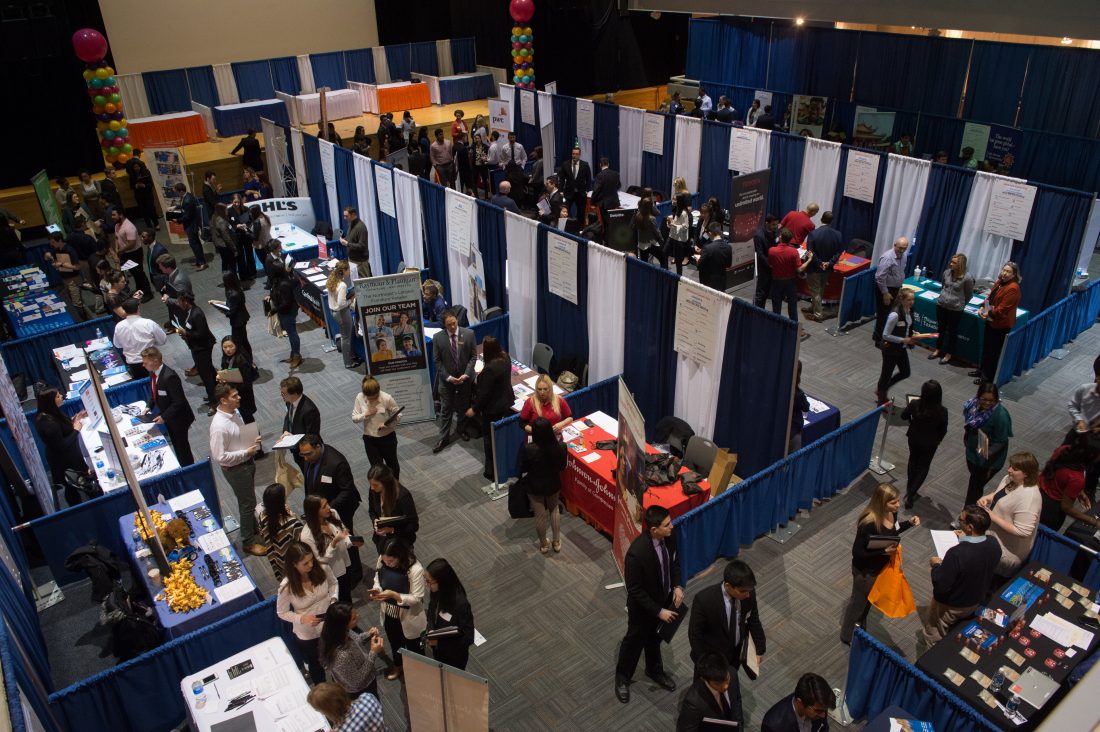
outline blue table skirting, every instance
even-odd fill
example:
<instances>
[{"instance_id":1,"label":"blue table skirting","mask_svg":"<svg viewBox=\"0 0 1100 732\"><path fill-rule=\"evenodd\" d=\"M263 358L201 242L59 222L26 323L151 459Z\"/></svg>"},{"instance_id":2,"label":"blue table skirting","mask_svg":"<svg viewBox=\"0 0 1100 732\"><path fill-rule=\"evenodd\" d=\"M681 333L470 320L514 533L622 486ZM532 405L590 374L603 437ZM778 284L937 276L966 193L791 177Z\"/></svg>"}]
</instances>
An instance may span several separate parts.
<instances>
[{"instance_id":1,"label":"blue table skirting","mask_svg":"<svg viewBox=\"0 0 1100 732\"><path fill-rule=\"evenodd\" d=\"M290 125L289 116L284 102L280 100L273 100L266 104L259 104L242 108L224 109L213 108L212 113L218 133L224 137L239 135L244 135L248 129L261 130L260 118L264 117L285 127Z\"/></svg>"},{"instance_id":2,"label":"blue table skirting","mask_svg":"<svg viewBox=\"0 0 1100 732\"><path fill-rule=\"evenodd\" d=\"M440 98L440 104L450 104L464 101L485 99L496 95L497 89L491 74L480 74L474 76L448 79L442 77L439 82Z\"/></svg>"}]
</instances>

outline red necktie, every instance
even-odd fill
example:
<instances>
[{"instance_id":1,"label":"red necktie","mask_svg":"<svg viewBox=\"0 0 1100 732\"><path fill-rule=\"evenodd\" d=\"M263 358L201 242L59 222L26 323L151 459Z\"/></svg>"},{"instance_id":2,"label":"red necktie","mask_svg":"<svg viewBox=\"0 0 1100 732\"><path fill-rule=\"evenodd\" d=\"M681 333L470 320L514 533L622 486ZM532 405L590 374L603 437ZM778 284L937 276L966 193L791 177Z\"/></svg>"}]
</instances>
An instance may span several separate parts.
<instances>
[{"instance_id":1,"label":"red necktie","mask_svg":"<svg viewBox=\"0 0 1100 732\"><path fill-rule=\"evenodd\" d=\"M151 406L155 405L156 400L157 396L157 376L154 371L151 376L152 402Z\"/></svg>"}]
</instances>

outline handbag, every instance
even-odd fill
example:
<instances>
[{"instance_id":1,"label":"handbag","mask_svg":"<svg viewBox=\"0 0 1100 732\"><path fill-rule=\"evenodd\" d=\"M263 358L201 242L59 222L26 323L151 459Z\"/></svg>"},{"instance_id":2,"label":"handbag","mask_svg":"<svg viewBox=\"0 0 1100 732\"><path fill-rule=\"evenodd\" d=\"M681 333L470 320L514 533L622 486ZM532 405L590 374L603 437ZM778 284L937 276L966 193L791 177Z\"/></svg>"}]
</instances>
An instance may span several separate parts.
<instances>
[{"instance_id":1,"label":"handbag","mask_svg":"<svg viewBox=\"0 0 1100 732\"><path fill-rule=\"evenodd\" d=\"M902 548L900 543L889 564L879 574L867 598L869 602L881 611L888 617L898 619L916 612L916 606L910 586L901 567L902 556Z\"/></svg>"},{"instance_id":2,"label":"handbag","mask_svg":"<svg viewBox=\"0 0 1100 732\"><path fill-rule=\"evenodd\" d=\"M274 450L276 454L276 465L274 481L284 487L286 496L289 497L296 487L304 486L303 477L294 467L287 463L284 456L285 450Z\"/></svg>"}]
</instances>

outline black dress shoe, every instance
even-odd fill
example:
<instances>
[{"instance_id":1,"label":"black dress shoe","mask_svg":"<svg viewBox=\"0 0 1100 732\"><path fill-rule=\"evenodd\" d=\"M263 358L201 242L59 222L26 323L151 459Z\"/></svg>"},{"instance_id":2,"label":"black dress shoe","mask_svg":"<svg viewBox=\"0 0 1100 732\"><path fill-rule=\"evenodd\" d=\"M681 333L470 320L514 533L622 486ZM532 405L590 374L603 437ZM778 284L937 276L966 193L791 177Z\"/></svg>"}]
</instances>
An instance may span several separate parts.
<instances>
[{"instance_id":1,"label":"black dress shoe","mask_svg":"<svg viewBox=\"0 0 1100 732\"><path fill-rule=\"evenodd\" d=\"M630 698L629 682L618 678L615 681L615 693L617 698L620 702L625 704L629 702Z\"/></svg>"},{"instance_id":2,"label":"black dress shoe","mask_svg":"<svg viewBox=\"0 0 1100 732\"><path fill-rule=\"evenodd\" d=\"M905 509L912 509L914 505L915 501L915 496L906 496L904 503Z\"/></svg>"},{"instance_id":3,"label":"black dress shoe","mask_svg":"<svg viewBox=\"0 0 1100 732\"><path fill-rule=\"evenodd\" d=\"M443 437L437 442L433 448L433 453L438 453L448 446L450 440L446 437Z\"/></svg>"},{"instance_id":4,"label":"black dress shoe","mask_svg":"<svg viewBox=\"0 0 1100 732\"><path fill-rule=\"evenodd\" d=\"M470 440L470 436L464 431L461 432L461 437L464 442L468 441Z\"/></svg>"},{"instance_id":5,"label":"black dress shoe","mask_svg":"<svg viewBox=\"0 0 1100 732\"><path fill-rule=\"evenodd\" d=\"M973 377L979 377L983 376L981 370L972 370L968 372L968 376Z\"/></svg>"},{"instance_id":6,"label":"black dress shoe","mask_svg":"<svg viewBox=\"0 0 1100 732\"><path fill-rule=\"evenodd\" d=\"M675 691L676 685L674 681L663 671L659 671L652 674L646 672L646 676L652 680L660 686L668 691Z\"/></svg>"}]
</instances>

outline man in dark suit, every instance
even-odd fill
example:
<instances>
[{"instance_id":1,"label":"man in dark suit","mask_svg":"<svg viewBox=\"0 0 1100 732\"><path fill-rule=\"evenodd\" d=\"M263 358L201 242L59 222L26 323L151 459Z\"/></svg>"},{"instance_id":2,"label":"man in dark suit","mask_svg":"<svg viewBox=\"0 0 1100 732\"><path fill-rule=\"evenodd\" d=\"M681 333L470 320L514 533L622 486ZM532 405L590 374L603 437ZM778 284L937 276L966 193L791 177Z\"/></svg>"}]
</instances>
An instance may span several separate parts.
<instances>
[{"instance_id":1,"label":"man in dark suit","mask_svg":"<svg viewBox=\"0 0 1100 732\"><path fill-rule=\"evenodd\" d=\"M663 688L673 692L676 686L663 669L660 647L661 640L658 630L660 624L675 621L683 601L684 591L680 583L680 571L669 510L660 506L652 506L645 510L643 531L631 544L625 557L624 575L627 594L628 628L620 645L615 674L615 693L620 702L627 703L630 697L629 686L640 655L645 652L645 674Z\"/></svg>"},{"instance_id":2,"label":"man in dark suit","mask_svg":"<svg viewBox=\"0 0 1100 732\"><path fill-rule=\"evenodd\" d=\"M464 440L469 440L466 430L466 410L470 402L476 358L475 338L471 329L459 327L458 319L453 310L445 310L440 319L444 329L433 337L433 354L436 370L436 385L440 400L440 437L433 449L434 454L440 452L449 444L452 417L457 415L457 427Z\"/></svg>"},{"instance_id":3,"label":"man in dark suit","mask_svg":"<svg viewBox=\"0 0 1100 732\"><path fill-rule=\"evenodd\" d=\"M768 261L768 251L777 244L778 219L775 215L769 214L765 217L764 226L758 230L754 236L754 246L756 257L756 285L753 302L757 307L764 308L770 293L772 280L771 270Z\"/></svg>"},{"instance_id":4,"label":"man in dark suit","mask_svg":"<svg viewBox=\"0 0 1100 732\"><path fill-rule=\"evenodd\" d=\"M737 559L726 564L722 583L705 588L696 596L688 630L692 659L696 664L696 676L702 676L701 661L710 652L718 652L730 667L729 696L733 720L743 722L738 672L747 653L746 638L750 636L755 647L758 664L764 655L766 638L759 618L755 594L756 578L747 564Z\"/></svg>"},{"instance_id":5,"label":"man in dark suit","mask_svg":"<svg viewBox=\"0 0 1100 732\"><path fill-rule=\"evenodd\" d=\"M545 213L539 210L538 218L540 222L552 227L557 227L562 211L566 206L566 202L558 187L558 178L552 175L545 178L544 183L544 194L541 200L545 202L548 209Z\"/></svg>"},{"instance_id":6,"label":"man in dark suit","mask_svg":"<svg viewBox=\"0 0 1100 732\"><path fill-rule=\"evenodd\" d=\"M195 416L186 398L181 379L175 371L165 365L160 351L155 345L141 350L142 364L149 373L151 382L150 411L155 414L154 423L163 425L181 466L193 465L194 461L188 439L188 429L195 420Z\"/></svg>"},{"instance_id":7,"label":"man in dark suit","mask_svg":"<svg viewBox=\"0 0 1100 732\"><path fill-rule=\"evenodd\" d=\"M320 435L321 419L320 413L314 402L308 396L304 396L304 388L300 379L294 375L283 379L280 383L280 395L287 406L287 411L283 421L283 436L294 434L307 434ZM303 468L303 461L297 451L292 451L293 457L299 468Z\"/></svg>"},{"instance_id":8,"label":"man in dark suit","mask_svg":"<svg viewBox=\"0 0 1100 732\"><path fill-rule=\"evenodd\" d=\"M601 220L605 228L608 220L607 212L612 209L620 208L618 192L621 187L621 183L619 173L609 167L610 163L607 157L602 157L599 162L600 170L596 177L591 197L592 205L599 208L601 215Z\"/></svg>"},{"instance_id":9,"label":"man in dark suit","mask_svg":"<svg viewBox=\"0 0 1100 732\"><path fill-rule=\"evenodd\" d=\"M769 709L762 722L761 732L801 732L806 729L812 732L825 732L829 729L828 712L836 707L836 696L826 680L815 673L806 673L798 681L794 693L782 699Z\"/></svg>"},{"instance_id":10,"label":"man in dark suit","mask_svg":"<svg viewBox=\"0 0 1100 732\"><path fill-rule=\"evenodd\" d=\"M182 293L193 293L189 275L178 267L175 258L169 254L164 254L157 257L156 266L162 276L163 285L158 288L161 293L161 300L167 307L169 319L174 319L182 324L185 316L178 304L178 296ZM165 329L169 330L171 323L165 323Z\"/></svg>"},{"instance_id":11,"label":"man in dark suit","mask_svg":"<svg viewBox=\"0 0 1100 732\"><path fill-rule=\"evenodd\" d=\"M704 732L718 726L704 721L706 719L740 722L740 716L734 716L732 701L737 693L730 689L731 678L736 678L736 672L720 654L711 652L703 655L696 664L696 673L698 677L682 698L676 725L676 732ZM738 698L736 706L740 710L740 702Z\"/></svg>"},{"instance_id":12,"label":"man in dark suit","mask_svg":"<svg viewBox=\"0 0 1100 732\"><path fill-rule=\"evenodd\" d=\"M592 184L592 174L589 164L581 158L581 151L579 147L574 147L571 152L571 159L562 163L558 172L559 182L563 197L573 207L573 216L578 220L582 220L586 207L587 194Z\"/></svg>"},{"instance_id":13,"label":"man in dark suit","mask_svg":"<svg viewBox=\"0 0 1100 732\"><path fill-rule=\"evenodd\" d=\"M194 295L188 291L179 295L177 302L184 318L181 322L182 330L178 332L187 345L194 361L196 371L204 386L207 396L206 402L212 412L216 409L217 401L214 395L216 376L212 358L212 350L216 340L209 327L205 314L194 302Z\"/></svg>"},{"instance_id":14,"label":"man in dark suit","mask_svg":"<svg viewBox=\"0 0 1100 732\"><path fill-rule=\"evenodd\" d=\"M514 199L511 197L512 187L512 183L507 180L504 180L499 183L498 192L489 200L492 204L514 213L519 214L520 210Z\"/></svg>"},{"instance_id":15,"label":"man in dark suit","mask_svg":"<svg viewBox=\"0 0 1100 732\"><path fill-rule=\"evenodd\" d=\"M731 245L722 236L722 225L716 222L712 222L708 225L706 233L707 240L699 251L697 262L700 283L713 289L724 292L726 288L726 271L732 264L733 255Z\"/></svg>"},{"instance_id":16,"label":"man in dark suit","mask_svg":"<svg viewBox=\"0 0 1100 732\"><path fill-rule=\"evenodd\" d=\"M303 483L306 496L317 495L324 498L332 509L336 510L349 533L354 535L354 515L362 500L354 481L354 477L347 458L336 448L324 444L318 433L306 433L298 444L296 457L303 472ZM363 576L362 567L357 544L348 548L350 561L348 568L350 587L354 587Z\"/></svg>"},{"instance_id":17,"label":"man in dark suit","mask_svg":"<svg viewBox=\"0 0 1100 732\"><path fill-rule=\"evenodd\" d=\"M759 115L756 120L755 127L759 129L773 130L775 127L775 118L773 114L771 105L766 105L762 114Z\"/></svg>"},{"instance_id":18,"label":"man in dark suit","mask_svg":"<svg viewBox=\"0 0 1100 732\"><path fill-rule=\"evenodd\" d=\"M185 229L189 246L194 255L196 266L205 265L205 255L200 237L201 217L197 199L194 194L189 191L184 183L180 182L175 185L175 191L183 197L180 204L181 214L180 223Z\"/></svg>"}]
</instances>

